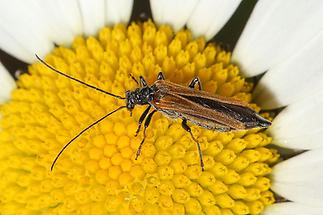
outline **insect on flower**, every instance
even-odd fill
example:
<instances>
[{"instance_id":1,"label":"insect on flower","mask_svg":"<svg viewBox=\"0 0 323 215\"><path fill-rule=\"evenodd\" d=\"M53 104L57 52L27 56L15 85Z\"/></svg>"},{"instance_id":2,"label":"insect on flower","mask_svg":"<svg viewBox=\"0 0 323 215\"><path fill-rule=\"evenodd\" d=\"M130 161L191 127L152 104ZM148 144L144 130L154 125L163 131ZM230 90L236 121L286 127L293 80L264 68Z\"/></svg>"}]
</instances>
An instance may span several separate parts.
<instances>
[{"instance_id":1,"label":"insect on flower","mask_svg":"<svg viewBox=\"0 0 323 215\"><path fill-rule=\"evenodd\" d=\"M52 171L55 164L62 153L72 142L86 131L112 114L122 109L127 108L130 112L138 105L149 105L142 114L139 120L139 124L135 136L139 133L142 124L144 123L143 137L136 154L136 159L140 156L141 149L146 137L146 130L150 123L153 115L158 111L170 118L178 119L182 119L182 126L186 131L190 133L192 139L196 142L199 154L201 167L204 171L204 165L199 142L193 135L191 129L186 122L190 121L192 123L207 129L225 132L233 130L242 130L254 128L265 128L271 125L271 122L262 117L244 103L238 100L215 95L202 90L201 82L197 76L190 83L188 87L185 87L166 80L161 72L158 74L157 79L150 87L141 75L140 77L140 87L133 90L127 90L124 97L113 94L98 88L59 71L44 61L36 55L37 59L51 70L59 74L77 82L113 97L120 99L125 100L126 104L118 108L107 114L90 125L69 141L60 151L53 162L51 168ZM139 86L139 82L132 76L131 77ZM198 84L198 91L194 88Z\"/></svg>"}]
</instances>

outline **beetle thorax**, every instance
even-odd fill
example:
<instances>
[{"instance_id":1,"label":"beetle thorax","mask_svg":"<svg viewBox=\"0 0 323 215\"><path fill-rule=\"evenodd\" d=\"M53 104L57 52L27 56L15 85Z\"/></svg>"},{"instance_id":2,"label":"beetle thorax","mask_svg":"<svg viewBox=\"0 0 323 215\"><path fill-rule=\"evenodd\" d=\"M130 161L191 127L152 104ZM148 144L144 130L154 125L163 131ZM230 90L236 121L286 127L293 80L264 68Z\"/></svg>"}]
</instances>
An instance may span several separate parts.
<instances>
[{"instance_id":1,"label":"beetle thorax","mask_svg":"<svg viewBox=\"0 0 323 215\"><path fill-rule=\"evenodd\" d=\"M132 109L136 106L134 105L145 105L152 101L154 97L154 91L151 87L147 86L148 87L138 88L136 89L131 91L127 91L126 94L126 105L128 109Z\"/></svg>"}]
</instances>

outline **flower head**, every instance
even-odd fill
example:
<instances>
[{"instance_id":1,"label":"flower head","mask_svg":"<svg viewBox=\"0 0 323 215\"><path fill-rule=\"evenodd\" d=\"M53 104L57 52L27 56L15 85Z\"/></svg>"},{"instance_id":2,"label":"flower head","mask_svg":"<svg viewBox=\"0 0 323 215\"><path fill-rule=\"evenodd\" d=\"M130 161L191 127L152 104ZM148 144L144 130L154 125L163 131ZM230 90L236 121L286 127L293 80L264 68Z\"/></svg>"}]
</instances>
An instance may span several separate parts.
<instances>
[{"instance_id":1,"label":"flower head","mask_svg":"<svg viewBox=\"0 0 323 215\"><path fill-rule=\"evenodd\" d=\"M3 10L7 22L0 22L5 40L18 40L17 46L0 41L1 48L26 61L34 61L33 53L41 54L48 64L65 73L85 82L117 95L123 95L126 91L138 87L129 74L135 77L143 75L150 85L154 82L159 71L163 71L167 80L186 86L195 75L200 77L205 91L242 100L251 103L253 94L256 102L268 110L289 104L274 120L270 133L259 129L222 133L191 125L193 135L201 146L206 171L201 170L196 144L188 132L182 129L180 123L167 118L159 113L153 117L146 133L146 138L138 161L134 157L144 134L134 137L144 107L135 107L131 117L128 111L120 110L85 132L70 145L59 158L52 173L50 167L54 158L64 145L87 126L124 103L52 72L40 62L29 64L28 73L19 76L16 89L12 91L9 101L0 106L1 119L0 142L1 146L0 159L0 208L1 214L107 214L165 213L174 214L259 214L263 212L267 214L283 213L287 210L302 213L306 210L319 214L321 210L320 199L315 200L311 192L319 193L320 189L314 190L300 184L312 182L311 176L320 177L321 171L305 171L305 176L300 176L300 170L320 165L321 150L313 150L273 166L279 161L279 151L268 145L273 142L278 145L292 146L298 149L310 149L319 147L315 139L319 134L318 119L314 124L305 120L305 132L297 126L299 109L307 109L306 116L315 118L315 107L320 103L320 75L307 92L318 92L303 100L305 93L279 93L286 85L299 87L308 86L304 82L291 81L292 85L278 78L289 76L289 68L293 68L299 80L305 76L300 72L306 64L297 62L306 61L315 65L307 67L309 80L319 67L308 53L320 54L322 50L315 46L321 41L320 23L285 43L276 34L270 41L266 36L276 29L282 30L295 17L294 13L288 14L288 18L277 27L275 16L284 13L284 8L295 4L288 1L272 4L265 1L259 1L233 53L233 57L216 43L208 42L230 17L240 1L225 2L221 6L216 2L204 0L177 1L171 4L164 1L150 1L154 21L133 22L128 25L120 24L129 20L133 2L125 0L118 3L113 1L88 3L84 1L69 3L70 24L61 20L65 13L61 3L32 4L33 9L41 13L33 13L19 22L22 38L11 32L10 25L16 21ZM48 17L40 8L50 8L55 4L61 9L51 13L58 18L49 22L54 29L49 29L43 20L38 21L42 27L27 34L28 24L20 25L36 14ZM323 8L307 6L290 9L296 13L314 11L307 21L299 20L299 26L315 19ZM247 80L241 75L240 70L247 76L252 76L269 69L253 92L253 82ZM272 189L280 195L300 204L292 203L275 204L275 197ZM41 48L35 50L34 36L42 42ZM295 42L307 44L297 52ZM308 144L297 138L301 135L308 136ZM275 116L270 110L262 115L268 118ZM256 111L261 110L256 104L249 104ZM73 36L81 32L92 36ZM13 1L6 6L13 7L18 3ZM15 86L14 82L3 81L7 85ZM8 99L8 94L0 94L4 99ZM50 41L54 41L58 46L54 48ZM288 150L283 159L292 153ZM303 193L309 193L305 201ZM258 31L252 30L259 24ZM305 105L314 101L313 106ZM276 96L271 96L267 88ZM265 10L268 15L262 17Z\"/></svg>"},{"instance_id":2,"label":"flower head","mask_svg":"<svg viewBox=\"0 0 323 215\"><path fill-rule=\"evenodd\" d=\"M238 214L260 213L266 205L274 203L273 194L269 191L270 181L267 176L271 171L270 165L277 161L278 157L277 151L265 147L271 142L271 138L257 130L247 132L219 133L193 126L193 133L201 143L206 171L202 172L195 143L179 123L166 118L160 114L155 116L150 127L139 159L135 161L134 157L143 135L134 136L138 120L143 110L140 106L134 110L132 119L125 111L118 112L81 136L59 160L53 172L48 169L55 155L66 142L78 133L80 129L121 104L114 99L53 73L40 62L29 66L29 74L20 75L17 89L13 91L11 101L1 107L2 123L1 141L14 148L12 154L3 153L3 159L11 159L10 167L5 165L2 174L9 175L15 171L19 182L13 185L10 179L2 184L9 192L3 192L2 197L5 201L4 208L15 200L10 198L18 194L26 200L19 203L32 213L43 211L69 213L79 211L85 205L91 209L97 203L102 205L101 211L119 213L123 210L139 213L154 210L176 213L192 212L219 213L223 210L230 210ZM137 86L128 74L146 77L151 84L161 69L167 78L174 82L186 84L190 77L198 74L205 86L205 90L225 96L233 96L249 103L251 86L239 74L238 68L230 63L230 55L214 44L207 45L203 37L193 40L189 31L185 29L175 34L167 24L158 28L150 21L139 24L133 23L127 28L123 25L117 25L112 28L106 27L100 30L98 37L76 38L71 49L59 47L46 57L48 63L80 80L93 84L117 94ZM31 194L28 188L32 186L36 189ZM26 159L31 163L22 166ZM35 169L39 176L34 179ZM20 184L20 179L26 183ZM13 135L11 128L16 131ZM58 190L61 196L57 197Z\"/></svg>"}]
</instances>

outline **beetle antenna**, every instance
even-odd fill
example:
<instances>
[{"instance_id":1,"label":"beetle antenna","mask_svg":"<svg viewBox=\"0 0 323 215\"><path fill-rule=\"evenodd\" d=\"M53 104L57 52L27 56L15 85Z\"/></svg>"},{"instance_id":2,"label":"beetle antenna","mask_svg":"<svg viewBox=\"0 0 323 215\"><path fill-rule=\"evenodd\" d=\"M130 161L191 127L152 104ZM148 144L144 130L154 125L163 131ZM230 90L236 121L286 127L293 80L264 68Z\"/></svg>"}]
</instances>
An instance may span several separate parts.
<instances>
[{"instance_id":1,"label":"beetle antenna","mask_svg":"<svg viewBox=\"0 0 323 215\"><path fill-rule=\"evenodd\" d=\"M61 75L73 80L82 84L86 86L94 89L101 92L119 99L125 99L125 97L119 96L103 90L99 88L84 82L75 78L60 71L56 69L47 63L43 60L36 54L35 55L36 57L40 62L53 71Z\"/></svg>"},{"instance_id":2,"label":"beetle antenna","mask_svg":"<svg viewBox=\"0 0 323 215\"><path fill-rule=\"evenodd\" d=\"M60 156L69 145L76 139L80 136L86 131L90 129L90 128L99 123L107 117L116 112L124 108L126 108L126 106L121 106L109 113L104 116L87 127L78 134L67 143L61 150L57 155L53 162L51 166L51 171L53 171L54 165L55 165L57 161Z\"/></svg>"}]
</instances>

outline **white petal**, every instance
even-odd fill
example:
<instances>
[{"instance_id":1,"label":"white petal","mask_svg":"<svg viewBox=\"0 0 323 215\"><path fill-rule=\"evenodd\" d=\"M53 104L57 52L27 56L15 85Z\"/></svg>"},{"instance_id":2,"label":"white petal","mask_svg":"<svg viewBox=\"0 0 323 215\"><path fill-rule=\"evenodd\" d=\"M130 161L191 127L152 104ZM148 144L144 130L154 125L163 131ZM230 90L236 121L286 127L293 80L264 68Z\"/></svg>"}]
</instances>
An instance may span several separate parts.
<instances>
[{"instance_id":1,"label":"white petal","mask_svg":"<svg viewBox=\"0 0 323 215\"><path fill-rule=\"evenodd\" d=\"M254 92L254 97L256 102L261 105L262 108L267 109L284 106L292 103L308 96L323 88L323 72L322 74L323 66L323 31L314 38L307 45L296 54L282 63L269 70L260 81Z\"/></svg>"},{"instance_id":2,"label":"white petal","mask_svg":"<svg viewBox=\"0 0 323 215\"><path fill-rule=\"evenodd\" d=\"M110 25L118 23L128 23L131 15L133 4L133 0L106 0L105 5L105 21L107 25Z\"/></svg>"},{"instance_id":3,"label":"white petal","mask_svg":"<svg viewBox=\"0 0 323 215\"><path fill-rule=\"evenodd\" d=\"M187 26L192 30L195 37L201 36L205 36L207 39L211 39L224 25L232 15L240 3L240 0L201 0L196 7L193 12L188 21Z\"/></svg>"},{"instance_id":4,"label":"white petal","mask_svg":"<svg viewBox=\"0 0 323 215\"><path fill-rule=\"evenodd\" d=\"M23 44L19 44L21 43L15 39L15 38L2 28L0 26L0 48L13 56L17 57L16 58L26 62L32 62L34 59L34 57L33 53L32 53L25 48Z\"/></svg>"},{"instance_id":5,"label":"white petal","mask_svg":"<svg viewBox=\"0 0 323 215\"><path fill-rule=\"evenodd\" d=\"M240 64L242 70L246 76L253 76L264 72L291 56L296 52L303 47L323 29L322 15L323 13L323 1L315 1L299 0L296 2L293 0L264 0L257 3L253 12L241 36L233 53L233 60Z\"/></svg>"},{"instance_id":6,"label":"white petal","mask_svg":"<svg viewBox=\"0 0 323 215\"><path fill-rule=\"evenodd\" d=\"M104 26L105 20L105 1L103 0L79 0L79 3L82 17L83 21L83 30L86 35L93 35L97 34L98 30Z\"/></svg>"},{"instance_id":7,"label":"white petal","mask_svg":"<svg viewBox=\"0 0 323 215\"><path fill-rule=\"evenodd\" d=\"M323 203L323 185L322 181L323 173L323 150L313 150L301 154L297 156L282 162L276 165L273 169L272 177L273 179L272 189L277 193L282 196L292 201L316 207L322 207Z\"/></svg>"},{"instance_id":8,"label":"white petal","mask_svg":"<svg viewBox=\"0 0 323 215\"><path fill-rule=\"evenodd\" d=\"M4 102L10 98L10 94L12 90L16 87L15 81L14 80L9 73L2 64L0 61L0 104Z\"/></svg>"},{"instance_id":9,"label":"white petal","mask_svg":"<svg viewBox=\"0 0 323 215\"><path fill-rule=\"evenodd\" d=\"M54 41L58 44L70 45L72 41L75 36L82 33L82 19L80 11L77 0L58 0L54 1L50 0L45 0L39 1L35 0L35 4L38 10L39 10L38 15L45 22L48 27L48 36Z\"/></svg>"},{"instance_id":10,"label":"white petal","mask_svg":"<svg viewBox=\"0 0 323 215\"><path fill-rule=\"evenodd\" d=\"M18 45L14 45L10 44L6 45L1 42L1 48L2 48L9 53L16 55L15 51L19 50L25 50L30 53L32 57L28 58L24 56L23 52L17 52L17 56L24 60L31 60L35 53L41 56L43 56L50 51L53 47L53 45L48 36L48 27L42 18L37 12L39 11L33 1L27 1L12 0L8 1L0 1L0 28L4 33L0 33L6 35L5 38L11 37L13 38L7 41L12 42L17 41ZM11 47L15 47L14 51L7 50ZM21 47L21 49L16 48Z\"/></svg>"},{"instance_id":11,"label":"white petal","mask_svg":"<svg viewBox=\"0 0 323 215\"><path fill-rule=\"evenodd\" d=\"M292 202L287 202L289 203L277 203L273 205L266 207L262 214L263 215L302 215L306 214L311 215L322 215L323 213L323 208L314 207Z\"/></svg>"},{"instance_id":12,"label":"white petal","mask_svg":"<svg viewBox=\"0 0 323 215\"><path fill-rule=\"evenodd\" d=\"M322 109L323 103L323 89L320 91L304 99L294 103L290 105L281 112L279 114L274 120L272 125L269 130L270 133L273 138L273 143L280 146L289 148L298 149L306 149L323 148L323 143L322 145L323 138L322 133L323 135L323 113Z\"/></svg>"},{"instance_id":13,"label":"white petal","mask_svg":"<svg viewBox=\"0 0 323 215\"><path fill-rule=\"evenodd\" d=\"M158 24L170 24L173 28L176 32L177 31L183 27L187 21L196 5L198 1L199 0L180 0L176 1L170 0L150 0L150 3L153 17L154 21Z\"/></svg>"}]
</instances>

